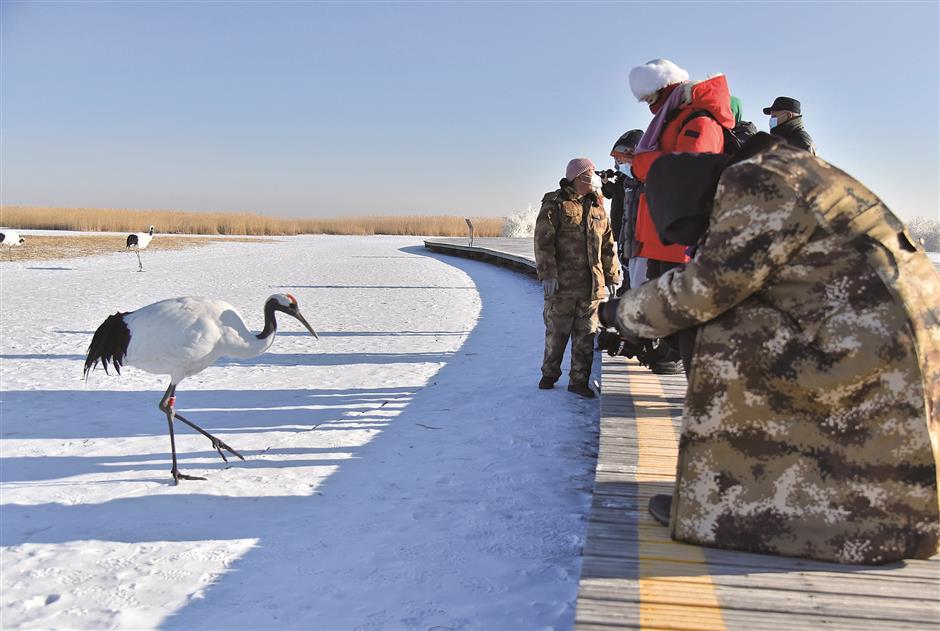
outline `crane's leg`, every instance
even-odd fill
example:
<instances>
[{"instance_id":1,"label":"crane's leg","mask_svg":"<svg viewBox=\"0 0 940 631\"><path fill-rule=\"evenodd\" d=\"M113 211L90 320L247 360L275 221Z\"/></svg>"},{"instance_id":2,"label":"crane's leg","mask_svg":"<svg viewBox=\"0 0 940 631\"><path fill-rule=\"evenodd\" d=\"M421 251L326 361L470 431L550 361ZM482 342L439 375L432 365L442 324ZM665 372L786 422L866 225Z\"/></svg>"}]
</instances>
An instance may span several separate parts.
<instances>
[{"instance_id":1,"label":"crane's leg","mask_svg":"<svg viewBox=\"0 0 940 631\"><path fill-rule=\"evenodd\" d=\"M242 455L224 442L183 417L180 414L176 413L175 418L183 422L210 439L213 447L217 450L219 454L225 462L228 462L226 457L222 450L224 449L244 461L245 459Z\"/></svg>"},{"instance_id":2,"label":"crane's leg","mask_svg":"<svg viewBox=\"0 0 940 631\"><path fill-rule=\"evenodd\" d=\"M136 252L139 263L139 272L142 272L142 264L139 253L139 248L136 248L135 251Z\"/></svg>"},{"instance_id":3,"label":"crane's leg","mask_svg":"<svg viewBox=\"0 0 940 631\"><path fill-rule=\"evenodd\" d=\"M174 412L173 408L175 396L175 385L171 383L164 395L159 405L160 409L166 413L171 441L172 462L171 474L177 486L180 479L191 480L206 480L206 478L181 474L178 469L177 462L173 421Z\"/></svg>"},{"instance_id":4,"label":"crane's leg","mask_svg":"<svg viewBox=\"0 0 940 631\"><path fill-rule=\"evenodd\" d=\"M212 445L218 452L224 461L229 462L221 449L225 449L242 460L246 460L243 456L224 442L188 420L175 411L175 407L173 409L174 418L181 421L210 439ZM161 404L160 410L167 411L167 403L172 399L175 405L175 394L176 386L172 383L167 391Z\"/></svg>"}]
</instances>

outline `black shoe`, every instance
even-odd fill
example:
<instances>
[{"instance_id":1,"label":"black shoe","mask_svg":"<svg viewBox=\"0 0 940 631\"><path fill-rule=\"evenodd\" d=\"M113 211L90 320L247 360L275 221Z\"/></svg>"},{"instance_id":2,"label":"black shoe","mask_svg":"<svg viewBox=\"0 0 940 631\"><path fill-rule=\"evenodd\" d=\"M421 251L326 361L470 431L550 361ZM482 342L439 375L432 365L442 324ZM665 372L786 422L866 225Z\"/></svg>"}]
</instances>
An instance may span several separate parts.
<instances>
[{"instance_id":1,"label":"black shoe","mask_svg":"<svg viewBox=\"0 0 940 631\"><path fill-rule=\"evenodd\" d=\"M650 370L655 374L664 375L671 375L680 374L684 372L683 366L681 360L679 361L661 361L653 363L649 366Z\"/></svg>"},{"instance_id":2,"label":"black shoe","mask_svg":"<svg viewBox=\"0 0 940 631\"><path fill-rule=\"evenodd\" d=\"M567 386L568 391L579 395L585 398L595 398L596 396L595 392L586 384L576 383L575 384L569 383L568 388Z\"/></svg>"},{"instance_id":3,"label":"black shoe","mask_svg":"<svg viewBox=\"0 0 940 631\"><path fill-rule=\"evenodd\" d=\"M665 526L669 526L672 499L671 495L657 494L651 498L648 505L648 509L653 518L659 523Z\"/></svg>"},{"instance_id":4,"label":"black shoe","mask_svg":"<svg viewBox=\"0 0 940 631\"><path fill-rule=\"evenodd\" d=\"M544 375L539 382L538 388L543 390L552 389L556 381L555 379L552 379Z\"/></svg>"}]
</instances>

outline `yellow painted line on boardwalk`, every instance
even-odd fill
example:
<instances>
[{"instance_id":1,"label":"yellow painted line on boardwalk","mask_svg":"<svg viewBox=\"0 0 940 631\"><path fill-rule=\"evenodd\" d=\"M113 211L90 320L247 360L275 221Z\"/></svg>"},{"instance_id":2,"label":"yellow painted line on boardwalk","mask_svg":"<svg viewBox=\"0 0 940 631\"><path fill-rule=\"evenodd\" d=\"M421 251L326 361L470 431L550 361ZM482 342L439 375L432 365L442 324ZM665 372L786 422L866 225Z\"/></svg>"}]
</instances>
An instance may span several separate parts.
<instances>
[{"instance_id":1,"label":"yellow painted line on boardwalk","mask_svg":"<svg viewBox=\"0 0 940 631\"><path fill-rule=\"evenodd\" d=\"M635 403L638 443L639 447L636 478L639 490L638 555L639 559L640 627L646 630L683 627L692 621L694 628L704 631L723 631L725 626L716 592L703 551L699 547L678 543L670 539L668 529L656 523L646 509L649 497L658 493L669 492L675 479L678 437L673 425L670 405L664 405L665 394L659 378L638 365L630 365L629 390ZM682 577L681 587L675 580Z\"/></svg>"}]
</instances>

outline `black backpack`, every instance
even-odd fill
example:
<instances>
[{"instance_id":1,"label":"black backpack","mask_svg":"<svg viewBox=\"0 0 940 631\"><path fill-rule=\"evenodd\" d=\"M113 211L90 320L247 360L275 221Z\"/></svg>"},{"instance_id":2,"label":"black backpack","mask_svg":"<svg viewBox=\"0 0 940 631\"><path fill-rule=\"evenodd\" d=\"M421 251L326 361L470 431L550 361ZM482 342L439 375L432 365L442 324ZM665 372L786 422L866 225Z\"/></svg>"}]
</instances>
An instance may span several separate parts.
<instances>
[{"instance_id":1,"label":"black backpack","mask_svg":"<svg viewBox=\"0 0 940 631\"><path fill-rule=\"evenodd\" d=\"M728 155L732 155L752 136L757 133L757 129L750 121L742 121L730 130L721 125L724 137L723 154ZM707 117L718 122L714 115L709 110L696 110L689 115L683 122L680 129L683 128L692 120L699 117Z\"/></svg>"}]
</instances>

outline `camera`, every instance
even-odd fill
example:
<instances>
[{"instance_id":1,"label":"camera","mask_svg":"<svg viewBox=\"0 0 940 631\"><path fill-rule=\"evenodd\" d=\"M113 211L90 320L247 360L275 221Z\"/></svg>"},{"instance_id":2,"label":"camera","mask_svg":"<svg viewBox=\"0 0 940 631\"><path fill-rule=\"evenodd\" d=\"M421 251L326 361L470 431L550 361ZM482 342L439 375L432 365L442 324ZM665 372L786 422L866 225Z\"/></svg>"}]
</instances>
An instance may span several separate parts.
<instances>
[{"instance_id":1,"label":"camera","mask_svg":"<svg viewBox=\"0 0 940 631\"><path fill-rule=\"evenodd\" d=\"M605 178L608 180L613 180L622 175L619 171L612 169L608 169L604 170L596 170L595 173L600 177Z\"/></svg>"},{"instance_id":2,"label":"camera","mask_svg":"<svg viewBox=\"0 0 940 631\"><path fill-rule=\"evenodd\" d=\"M614 330L608 329L603 329L598 332L596 340L596 350L605 351L611 356L635 357L641 363L647 366L675 359L676 352L662 339L640 339L634 342L626 339Z\"/></svg>"}]
</instances>

